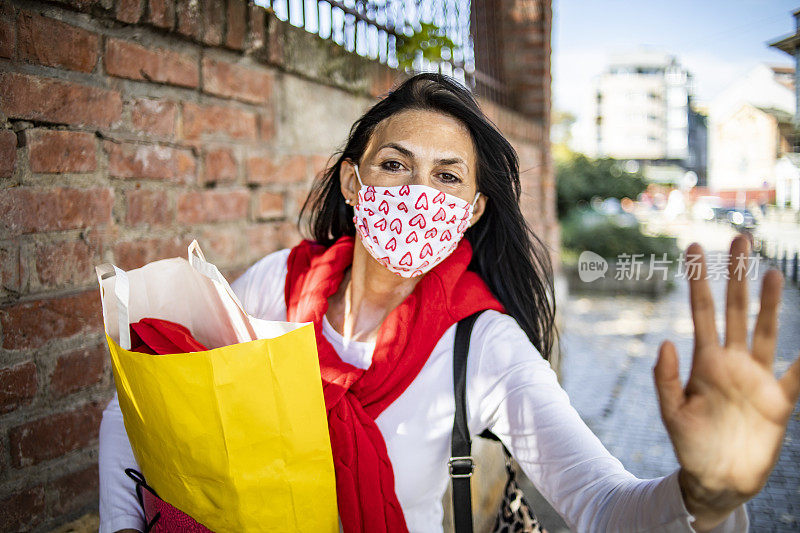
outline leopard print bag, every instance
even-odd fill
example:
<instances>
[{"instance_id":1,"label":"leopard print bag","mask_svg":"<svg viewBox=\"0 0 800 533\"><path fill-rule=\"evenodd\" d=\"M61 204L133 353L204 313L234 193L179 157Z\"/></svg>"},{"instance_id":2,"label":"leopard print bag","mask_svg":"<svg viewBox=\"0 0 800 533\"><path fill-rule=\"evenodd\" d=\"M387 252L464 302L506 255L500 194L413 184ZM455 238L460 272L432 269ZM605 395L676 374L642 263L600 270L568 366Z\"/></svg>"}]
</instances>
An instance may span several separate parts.
<instances>
[{"instance_id":1,"label":"leopard print bag","mask_svg":"<svg viewBox=\"0 0 800 533\"><path fill-rule=\"evenodd\" d=\"M513 464L513 460L504 448L506 468L508 479L504 489L503 498L491 533L547 533L546 529L542 528L530 505L516 481L516 472Z\"/></svg>"}]
</instances>

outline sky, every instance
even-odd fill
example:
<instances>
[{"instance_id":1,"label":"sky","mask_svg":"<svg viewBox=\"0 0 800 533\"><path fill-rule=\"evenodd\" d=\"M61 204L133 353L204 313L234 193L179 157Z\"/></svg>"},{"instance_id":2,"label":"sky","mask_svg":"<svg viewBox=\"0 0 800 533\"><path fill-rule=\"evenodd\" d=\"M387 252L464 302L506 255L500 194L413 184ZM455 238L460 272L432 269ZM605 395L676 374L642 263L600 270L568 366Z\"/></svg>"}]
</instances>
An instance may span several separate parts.
<instances>
[{"instance_id":1,"label":"sky","mask_svg":"<svg viewBox=\"0 0 800 533\"><path fill-rule=\"evenodd\" d=\"M672 54L693 74L695 81L695 99L699 105L706 105L730 84L761 62L778 65L794 66L790 56L765 44L794 32L795 22L791 13L800 7L800 1L764 0L553 0L552 68L554 109L571 112L580 118L591 88L592 79L603 71L610 53L636 49L643 46Z\"/></svg>"}]
</instances>

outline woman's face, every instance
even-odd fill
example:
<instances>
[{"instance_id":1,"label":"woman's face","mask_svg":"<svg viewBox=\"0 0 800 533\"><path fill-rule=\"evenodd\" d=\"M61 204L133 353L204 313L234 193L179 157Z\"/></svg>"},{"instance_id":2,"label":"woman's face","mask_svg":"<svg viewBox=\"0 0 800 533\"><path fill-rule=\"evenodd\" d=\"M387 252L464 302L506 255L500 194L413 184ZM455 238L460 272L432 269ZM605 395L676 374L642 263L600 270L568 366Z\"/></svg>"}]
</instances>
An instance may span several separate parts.
<instances>
[{"instance_id":1,"label":"woman's face","mask_svg":"<svg viewBox=\"0 0 800 533\"><path fill-rule=\"evenodd\" d=\"M385 186L421 184L426 185L456 196L471 203L477 192L476 168L477 162L476 151L469 131L460 121L446 114L425 110L407 110L389 117L377 125L361 159L358 163L360 176L364 185ZM343 164L340 173L342 192L346 199L356 202L359 185L352 164ZM476 222L483 210L486 198L482 194L474 206L472 224Z\"/></svg>"}]
</instances>

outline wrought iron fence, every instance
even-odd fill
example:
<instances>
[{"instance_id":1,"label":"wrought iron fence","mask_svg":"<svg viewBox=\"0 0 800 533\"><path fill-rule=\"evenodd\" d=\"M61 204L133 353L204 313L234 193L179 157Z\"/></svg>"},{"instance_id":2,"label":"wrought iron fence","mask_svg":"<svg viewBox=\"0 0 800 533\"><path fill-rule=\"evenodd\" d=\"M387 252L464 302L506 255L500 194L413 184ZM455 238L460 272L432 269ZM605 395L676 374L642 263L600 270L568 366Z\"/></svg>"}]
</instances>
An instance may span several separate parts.
<instances>
[{"instance_id":1,"label":"wrought iron fence","mask_svg":"<svg viewBox=\"0 0 800 533\"><path fill-rule=\"evenodd\" d=\"M396 68L406 68L417 72L430 71L451 75L472 90L476 85L474 47L470 29L472 21L470 0L256 0L257 4L271 8L279 19L330 40L350 51ZM478 81L486 78L486 74L477 74Z\"/></svg>"}]
</instances>

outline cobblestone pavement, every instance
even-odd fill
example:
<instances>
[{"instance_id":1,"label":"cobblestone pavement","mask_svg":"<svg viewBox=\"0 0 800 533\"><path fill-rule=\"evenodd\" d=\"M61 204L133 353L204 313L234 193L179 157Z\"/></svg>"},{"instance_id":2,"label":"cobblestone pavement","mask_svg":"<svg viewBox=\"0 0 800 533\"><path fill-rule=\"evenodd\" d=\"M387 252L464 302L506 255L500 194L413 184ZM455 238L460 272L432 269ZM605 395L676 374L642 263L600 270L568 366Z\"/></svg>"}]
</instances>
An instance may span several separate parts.
<instances>
[{"instance_id":1,"label":"cobblestone pavement","mask_svg":"<svg viewBox=\"0 0 800 533\"><path fill-rule=\"evenodd\" d=\"M564 312L562 383L579 413L608 449L638 478L651 478L668 474L678 466L667 434L660 417L652 373L659 344L664 339L672 340L678 348L684 382L690 369L693 333L686 282L679 279L673 291L656 299L632 296L588 295L572 294L562 308ZM748 504L752 532L779 532L800 531L800 405L797 405L790 421L778 464L761 493ZM784 289L780 315L779 338L775 364L775 374L781 376L800 349L800 288L787 282ZM724 332L724 308L725 280L711 281L716 306L718 330ZM750 282L750 331L758 311L760 280ZM763 263L758 270L759 279L767 271Z\"/></svg>"}]
</instances>

